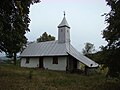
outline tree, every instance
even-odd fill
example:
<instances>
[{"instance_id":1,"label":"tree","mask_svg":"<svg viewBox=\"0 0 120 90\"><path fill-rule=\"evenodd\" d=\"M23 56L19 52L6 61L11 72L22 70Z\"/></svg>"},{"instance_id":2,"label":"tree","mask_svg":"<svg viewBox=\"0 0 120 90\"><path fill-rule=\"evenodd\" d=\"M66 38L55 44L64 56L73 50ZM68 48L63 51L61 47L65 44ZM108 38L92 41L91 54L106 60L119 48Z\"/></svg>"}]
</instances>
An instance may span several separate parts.
<instances>
[{"instance_id":1,"label":"tree","mask_svg":"<svg viewBox=\"0 0 120 90\"><path fill-rule=\"evenodd\" d=\"M37 40L37 42L40 42L51 41L55 40L55 37L47 34L47 32L45 32L41 35L43 36L40 36Z\"/></svg>"},{"instance_id":2,"label":"tree","mask_svg":"<svg viewBox=\"0 0 120 90\"><path fill-rule=\"evenodd\" d=\"M86 56L89 54L93 53L95 50L94 44L88 43L89 42L85 43L85 47L82 52L84 52L82 53Z\"/></svg>"},{"instance_id":3,"label":"tree","mask_svg":"<svg viewBox=\"0 0 120 90\"><path fill-rule=\"evenodd\" d=\"M105 38L105 39L108 43L104 48L105 65L109 68L108 74L106 74L112 77L115 77L120 78L120 64L119 66L120 62L120 0L106 0L107 4L108 5L109 5L111 9L109 13L107 15L106 13L106 18L105 22L106 21L108 25L104 31L103 29L103 38Z\"/></svg>"},{"instance_id":4,"label":"tree","mask_svg":"<svg viewBox=\"0 0 120 90\"><path fill-rule=\"evenodd\" d=\"M12 57L13 55L14 57L14 64L16 64L16 55L20 50L24 43L25 44L27 42L27 38L25 37L25 33L29 31L30 31L28 27L30 22L29 15L28 16L29 12L29 9L31 4L36 3L41 1L37 0L1 0L0 5L0 49L1 53L2 51L6 53L7 55Z\"/></svg>"}]
</instances>

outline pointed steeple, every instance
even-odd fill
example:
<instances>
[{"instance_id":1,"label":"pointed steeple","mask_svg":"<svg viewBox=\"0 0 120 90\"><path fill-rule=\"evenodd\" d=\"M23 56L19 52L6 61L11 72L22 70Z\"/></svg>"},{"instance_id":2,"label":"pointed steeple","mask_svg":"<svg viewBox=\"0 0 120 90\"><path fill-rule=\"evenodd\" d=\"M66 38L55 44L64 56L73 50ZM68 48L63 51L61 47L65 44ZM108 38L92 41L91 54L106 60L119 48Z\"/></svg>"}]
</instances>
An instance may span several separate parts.
<instances>
[{"instance_id":1,"label":"pointed steeple","mask_svg":"<svg viewBox=\"0 0 120 90\"><path fill-rule=\"evenodd\" d=\"M58 26L58 28L62 27L66 27L70 28L70 26L69 26L65 17L65 11L64 13L64 17L62 21Z\"/></svg>"},{"instance_id":2,"label":"pointed steeple","mask_svg":"<svg viewBox=\"0 0 120 90\"><path fill-rule=\"evenodd\" d=\"M70 26L69 26L65 17L65 11L64 13L64 17L61 23L59 24L58 29L58 43L69 43L70 41Z\"/></svg>"}]
</instances>

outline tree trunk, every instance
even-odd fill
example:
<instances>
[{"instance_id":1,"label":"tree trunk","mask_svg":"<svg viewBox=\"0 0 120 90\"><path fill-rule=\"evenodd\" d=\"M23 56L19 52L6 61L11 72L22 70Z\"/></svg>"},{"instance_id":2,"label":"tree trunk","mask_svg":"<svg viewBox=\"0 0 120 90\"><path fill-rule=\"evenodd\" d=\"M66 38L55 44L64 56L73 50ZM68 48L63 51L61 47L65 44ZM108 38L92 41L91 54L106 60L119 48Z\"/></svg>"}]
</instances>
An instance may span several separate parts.
<instances>
[{"instance_id":1,"label":"tree trunk","mask_svg":"<svg viewBox=\"0 0 120 90\"><path fill-rule=\"evenodd\" d=\"M16 53L14 53L14 65L16 65Z\"/></svg>"}]
</instances>

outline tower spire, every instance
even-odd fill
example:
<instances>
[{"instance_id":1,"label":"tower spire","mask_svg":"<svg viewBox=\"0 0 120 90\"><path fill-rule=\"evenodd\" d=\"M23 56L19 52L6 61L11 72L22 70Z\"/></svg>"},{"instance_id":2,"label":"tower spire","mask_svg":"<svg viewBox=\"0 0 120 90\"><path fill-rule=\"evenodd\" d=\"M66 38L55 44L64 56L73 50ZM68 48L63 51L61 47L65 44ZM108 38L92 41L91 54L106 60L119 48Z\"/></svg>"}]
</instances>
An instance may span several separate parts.
<instances>
[{"instance_id":1,"label":"tower spire","mask_svg":"<svg viewBox=\"0 0 120 90\"><path fill-rule=\"evenodd\" d=\"M64 10L63 12L64 14L64 18L66 14Z\"/></svg>"},{"instance_id":2,"label":"tower spire","mask_svg":"<svg viewBox=\"0 0 120 90\"><path fill-rule=\"evenodd\" d=\"M58 25L58 28L62 27L66 27L70 28L70 27L67 22L65 15L66 15L65 11L63 11L64 15L62 22Z\"/></svg>"}]
</instances>

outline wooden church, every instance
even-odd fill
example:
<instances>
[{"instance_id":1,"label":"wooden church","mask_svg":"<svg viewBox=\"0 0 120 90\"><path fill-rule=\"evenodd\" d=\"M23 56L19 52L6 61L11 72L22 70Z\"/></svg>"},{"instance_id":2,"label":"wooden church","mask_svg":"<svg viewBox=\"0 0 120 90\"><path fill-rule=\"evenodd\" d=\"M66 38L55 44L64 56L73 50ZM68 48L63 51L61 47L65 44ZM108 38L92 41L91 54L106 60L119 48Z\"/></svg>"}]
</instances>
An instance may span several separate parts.
<instances>
[{"instance_id":1,"label":"wooden church","mask_svg":"<svg viewBox=\"0 0 120 90\"><path fill-rule=\"evenodd\" d=\"M98 64L90 59L86 57L79 52L71 45L70 40L70 27L67 22L65 15L65 13L62 21L58 26L58 40L54 41L50 41L37 43L33 43L26 47L26 49L22 52L20 56L21 58L21 67L36 68L41 68L53 70L68 71L73 71L77 69L81 69L81 64L83 64L88 67L92 68L94 67L98 67Z\"/></svg>"}]
</instances>

